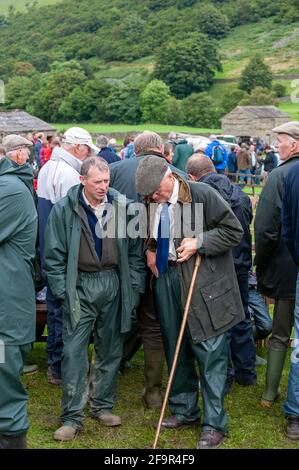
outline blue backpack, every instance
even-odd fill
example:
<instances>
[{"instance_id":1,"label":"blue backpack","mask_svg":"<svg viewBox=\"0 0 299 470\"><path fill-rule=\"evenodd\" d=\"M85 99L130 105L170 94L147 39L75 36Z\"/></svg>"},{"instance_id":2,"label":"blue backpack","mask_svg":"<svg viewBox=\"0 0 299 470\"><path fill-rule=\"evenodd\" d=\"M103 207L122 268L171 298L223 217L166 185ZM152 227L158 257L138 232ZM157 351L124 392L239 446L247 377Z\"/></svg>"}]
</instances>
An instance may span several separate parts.
<instances>
[{"instance_id":1,"label":"blue backpack","mask_svg":"<svg viewBox=\"0 0 299 470\"><path fill-rule=\"evenodd\" d=\"M212 155L211 159L213 162L215 166L223 163L224 161L224 152L223 148L219 145L217 145L213 147L212 151Z\"/></svg>"}]
</instances>

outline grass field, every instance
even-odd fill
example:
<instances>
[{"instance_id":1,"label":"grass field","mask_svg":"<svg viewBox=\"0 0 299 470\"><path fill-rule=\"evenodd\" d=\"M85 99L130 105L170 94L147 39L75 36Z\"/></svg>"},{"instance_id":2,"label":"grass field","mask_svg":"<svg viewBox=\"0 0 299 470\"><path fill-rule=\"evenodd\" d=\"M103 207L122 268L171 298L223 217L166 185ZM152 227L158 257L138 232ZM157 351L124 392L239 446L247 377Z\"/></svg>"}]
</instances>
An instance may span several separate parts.
<instances>
[{"instance_id":1,"label":"grass field","mask_svg":"<svg viewBox=\"0 0 299 470\"><path fill-rule=\"evenodd\" d=\"M190 127L168 125L154 124L131 125L115 124L100 124L64 123L65 124L57 123L53 123L52 126L58 130L62 132L69 128L73 126L78 126L83 128L90 132L95 133L109 133L107 134L116 133L120 133L141 132L145 130L153 131L159 133L169 133L170 131L186 133L199 134L203 134L220 133L221 129L194 128Z\"/></svg>"},{"instance_id":2,"label":"grass field","mask_svg":"<svg viewBox=\"0 0 299 470\"><path fill-rule=\"evenodd\" d=\"M29 3L33 3L29 0L1 0L0 3L0 14L6 14L8 11L10 5L14 6L16 10L23 11L21 10L26 10L26 4ZM54 4L60 1L61 0L37 0L37 3L41 6L47 5Z\"/></svg>"},{"instance_id":3,"label":"grass field","mask_svg":"<svg viewBox=\"0 0 299 470\"><path fill-rule=\"evenodd\" d=\"M52 435L59 425L61 387L48 384L46 376L46 355L44 345L38 342L31 355L31 360L39 364L39 372L31 376L26 376L24 380L29 394L29 415L31 426L28 436L28 447L34 449L74 449L78 448L101 449L136 449L149 448L153 441L155 433L155 426L160 415L156 412L145 410L142 404L141 397L143 386L143 352L139 352L132 361L132 367L119 377L117 404L114 411L122 417L122 426L118 428L107 428L102 426L89 417L85 418L83 431L79 433L74 441L69 443L58 443L54 441ZM285 421L281 408L283 400L286 396L289 361L283 373L281 387L282 393L281 398L269 411L260 407L260 398L262 394L265 378L265 366L258 366L258 382L256 386L244 387L234 384L231 393L226 397L225 404L229 417L229 436L222 447L228 449L299 449L299 443L288 440L284 435ZM196 426L180 430L162 431L158 446L162 449L195 449L199 434L199 427ZM267 351L263 348L258 351L264 358ZM167 378L165 374L165 387Z\"/></svg>"},{"instance_id":4,"label":"grass field","mask_svg":"<svg viewBox=\"0 0 299 470\"><path fill-rule=\"evenodd\" d=\"M284 24L274 23L272 18L268 18L255 23L241 26L234 28L230 34L219 43L219 51L223 67L223 72L217 74L217 78L235 78L240 76L240 73L251 57L258 52L264 57L266 61L271 67L274 74L299 73L299 41L298 30L299 22L288 25Z\"/></svg>"},{"instance_id":5,"label":"grass field","mask_svg":"<svg viewBox=\"0 0 299 470\"><path fill-rule=\"evenodd\" d=\"M292 120L294 120L298 121L299 119L299 103L283 102L279 104L279 108L283 111L289 114Z\"/></svg>"}]
</instances>

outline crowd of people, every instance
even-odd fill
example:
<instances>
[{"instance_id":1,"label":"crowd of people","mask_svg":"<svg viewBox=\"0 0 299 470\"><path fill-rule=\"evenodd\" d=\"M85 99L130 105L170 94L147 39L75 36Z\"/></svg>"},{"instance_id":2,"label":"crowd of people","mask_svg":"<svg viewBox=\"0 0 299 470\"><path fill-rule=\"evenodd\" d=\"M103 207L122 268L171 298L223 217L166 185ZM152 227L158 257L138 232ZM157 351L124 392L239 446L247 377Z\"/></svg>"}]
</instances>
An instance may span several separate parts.
<instances>
[{"instance_id":1,"label":"crowd of people","mask_svg":"<svg viewBox=\"0 0 299 470\"><path fill-rule=\"evenodd\" d=\"M209 143L196 148L171 133L167 142L154 132L145 131L133 137L127 137L118 155L117 141L100 135L94 145L91 134L79 127L68 128L62 136L46 137L42 134L24 136L12 134L4 137L0 146L0 252L1 256L0 315L0 365L0 448L25 448L28 428L27 393L22 383L21 374L35 338L36 290L36 271L40 272L46 291L47 317L47 375L49 383L62 388L61 426L52 434L56 441L71 441L83 427L84 409L88 402L90 415L103 426L116 427L122 424L121 417L114 414L118 374L142 344L144 355L144 387L142 399L146 407L160 409L162 405L162 386L164 359L171 370L185 304L196 259L200 258L200 267L196 279L187 323L168 401L170 414L161 421L163 429L175 429L201 423L197 449L218 448L228 435L228 417L223 400L235 383L245 387L255 385L257 380L256 339L266 338L270 334L265 388L261 401L262 406L269 409L279 396L279 384L294 325L296 348L298 340L299 283L297 279L299 242L297 226L299 211L297 183L299 162L299 122L290 122L274 129L280 166L271 147L264 147L266 155L262 160L253 145L242 144L237 153L232 146L230 154L213 134ZM295 349L292 355L288 394L283 408L287 421L286 436L299 441L298 362ZM261 194L255 217L255 257L252 261L251 227L253 212L250 199L236 182L235 173L239 173L241 181L259 178L258 165L263 165L268 180ZM263 297L269 297L275 300L273 324ZM94 344L94 362L89 365L88 346L92 336ZM203 398L203 410L198 405L199 392Z\"/></svg>"}]
</instances>

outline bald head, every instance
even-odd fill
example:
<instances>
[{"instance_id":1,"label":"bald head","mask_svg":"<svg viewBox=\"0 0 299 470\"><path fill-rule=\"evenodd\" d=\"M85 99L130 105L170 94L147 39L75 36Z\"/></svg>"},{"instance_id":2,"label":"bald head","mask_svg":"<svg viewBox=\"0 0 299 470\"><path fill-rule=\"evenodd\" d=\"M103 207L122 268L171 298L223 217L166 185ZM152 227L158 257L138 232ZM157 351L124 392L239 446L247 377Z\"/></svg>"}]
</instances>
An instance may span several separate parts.
<instances>
[{"instance_id":1,"label":"bald head","mask_svg":"<svg viewBox=\"0 0 299 470\"><path fill-rule=\"evenodd\" d=\"M210 158L204 155L195 154L189 158L186 167L186 171L188 174L190 179L194 181L199 181L208 174L212 173L216 173L215 167L214 167L213 163Z\"/></svg>"}]
</instances>

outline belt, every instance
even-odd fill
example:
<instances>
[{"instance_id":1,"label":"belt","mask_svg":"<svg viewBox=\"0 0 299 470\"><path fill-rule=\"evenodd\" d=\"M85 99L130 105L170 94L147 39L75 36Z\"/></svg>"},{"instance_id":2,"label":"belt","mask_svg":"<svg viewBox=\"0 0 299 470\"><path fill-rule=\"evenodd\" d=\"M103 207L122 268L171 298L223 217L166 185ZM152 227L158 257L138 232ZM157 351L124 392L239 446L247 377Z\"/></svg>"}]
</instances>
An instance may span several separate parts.
<instances>
[{"instance_id":1,"label":"belt","mask_svg":"<svg viewBox=\"0 0 299 470\"><path fill-rule=\"evenodd\" d=\"M173 267L174 267L178 266L178 262L173 260L169 260L168 262L168 266Z\"/></svg>"}]
</instances>

